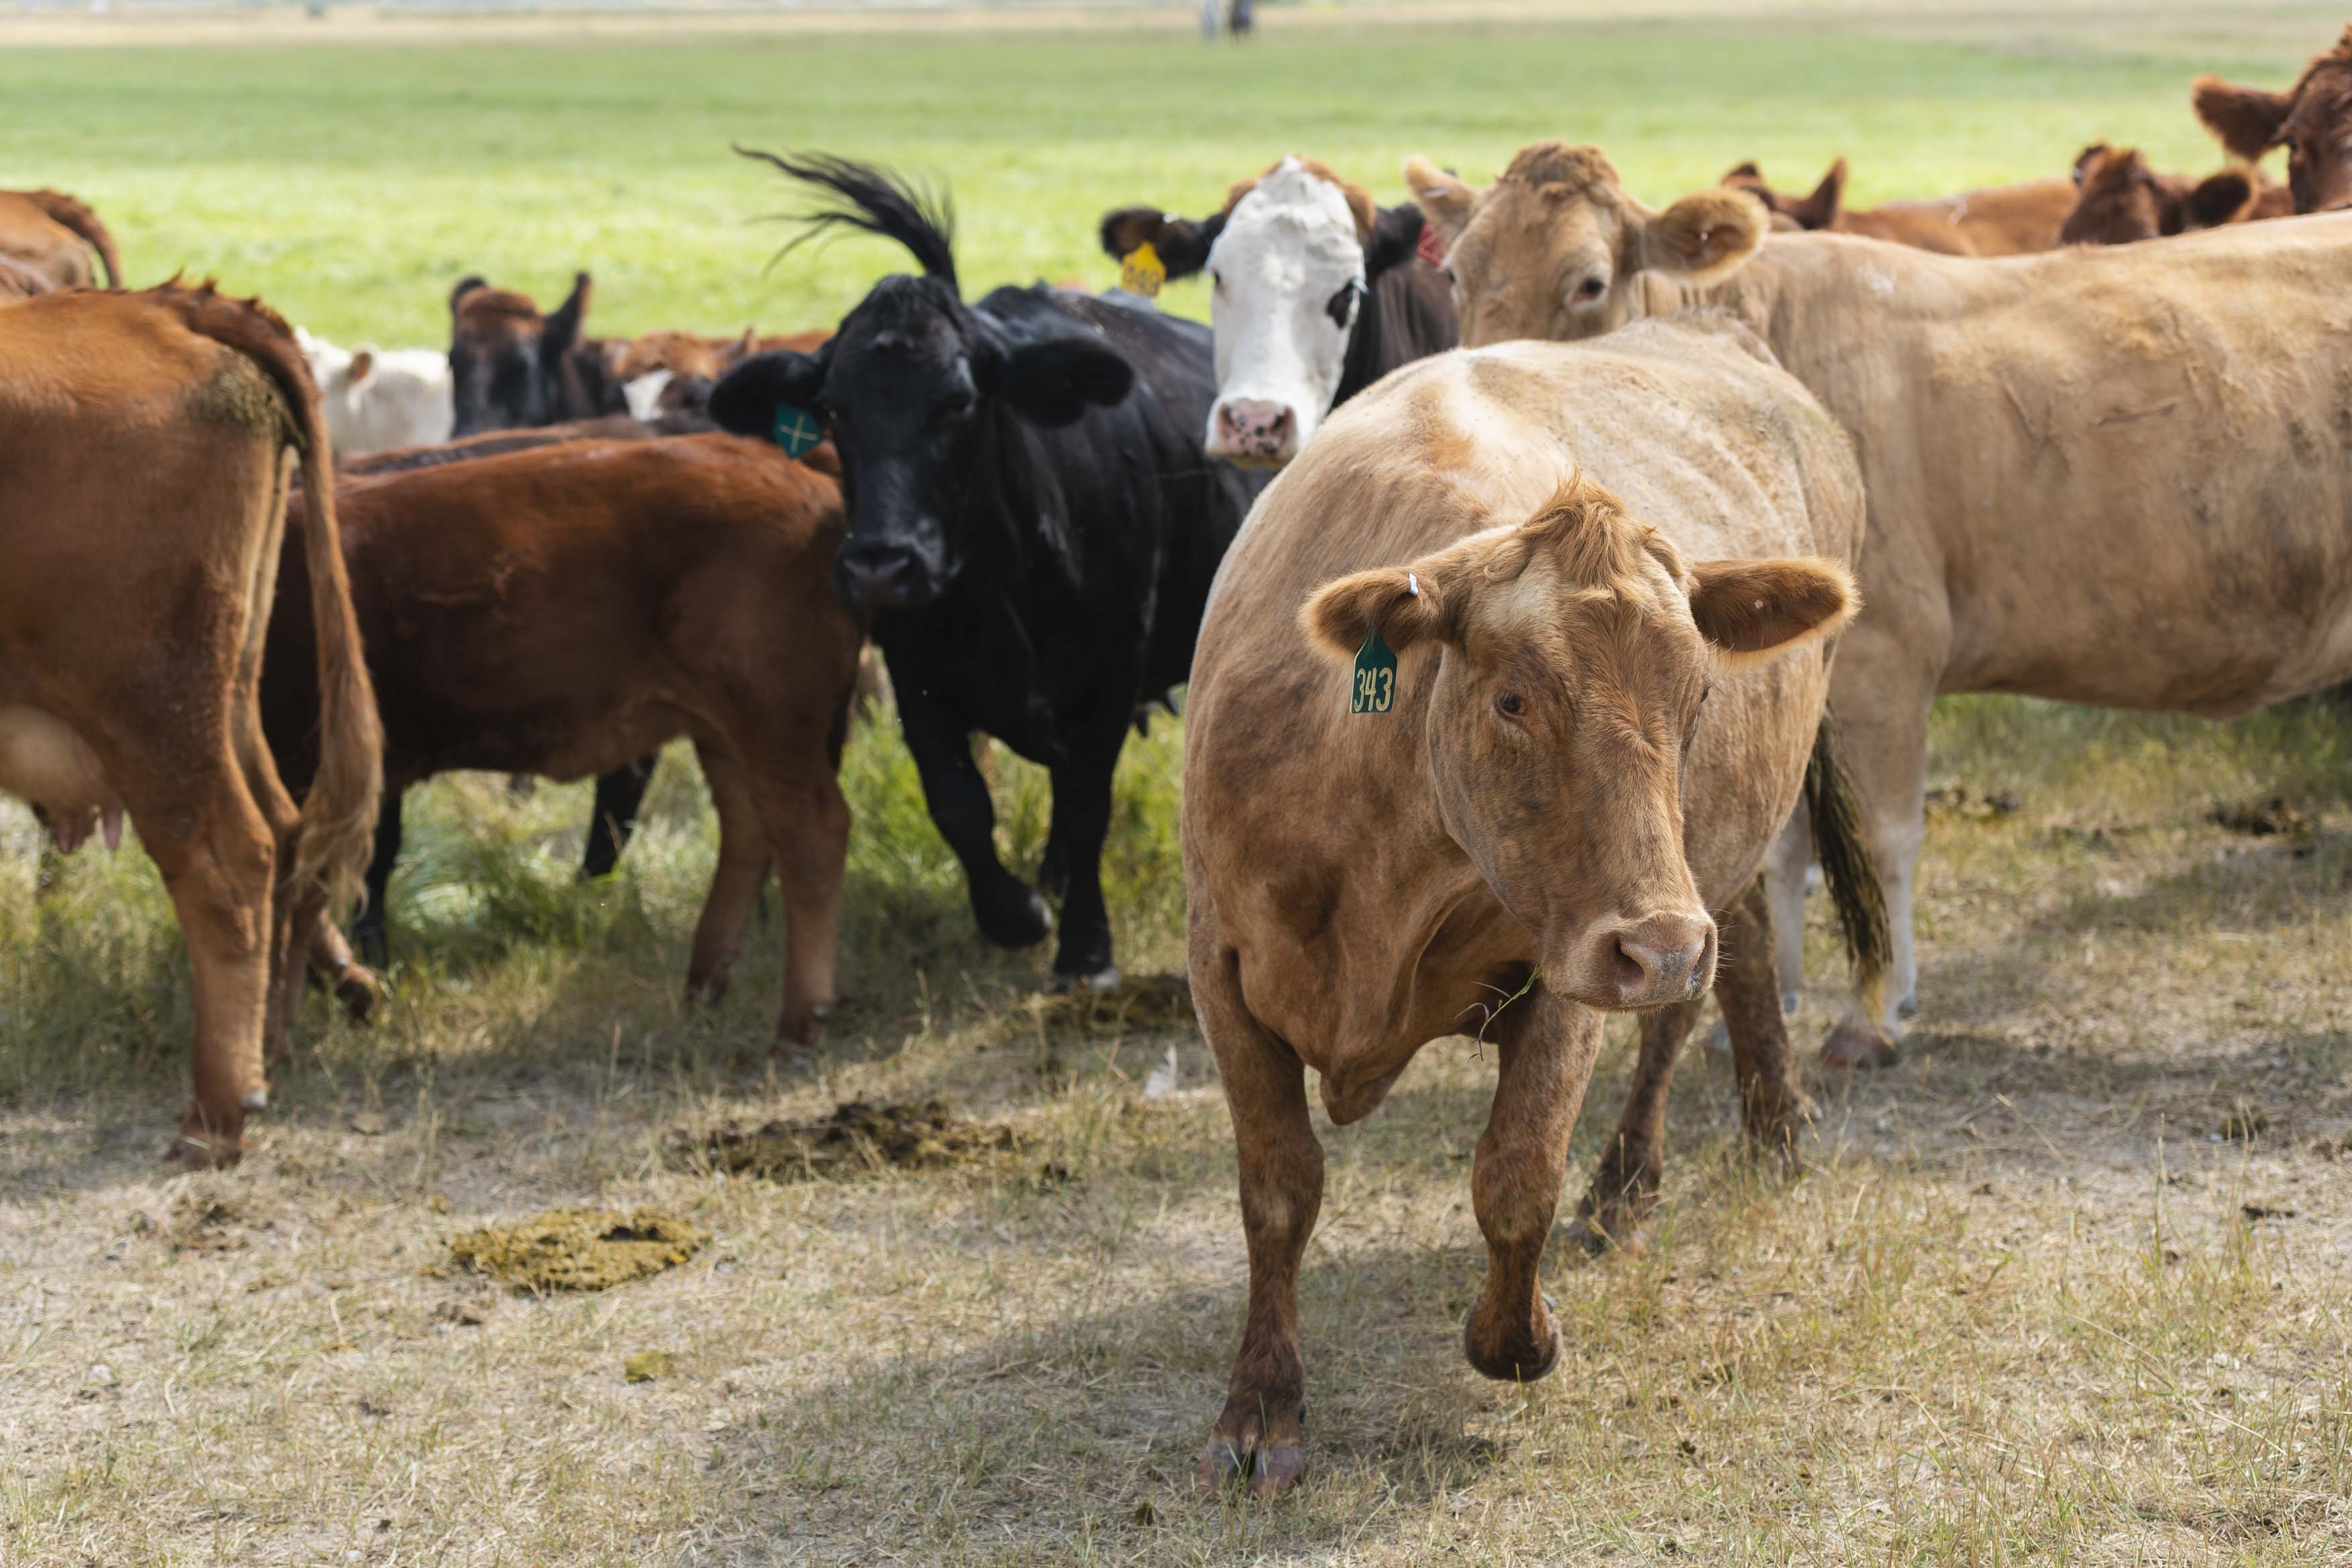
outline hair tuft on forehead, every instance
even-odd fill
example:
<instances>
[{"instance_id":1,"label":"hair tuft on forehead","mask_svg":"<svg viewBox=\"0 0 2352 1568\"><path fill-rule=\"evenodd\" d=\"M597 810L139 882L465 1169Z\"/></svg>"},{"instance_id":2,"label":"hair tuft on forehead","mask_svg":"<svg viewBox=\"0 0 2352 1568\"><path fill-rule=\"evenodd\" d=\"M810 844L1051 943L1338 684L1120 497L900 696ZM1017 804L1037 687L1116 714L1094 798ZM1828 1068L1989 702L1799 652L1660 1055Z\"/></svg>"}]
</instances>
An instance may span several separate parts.
<instances>
[{"instance_id":1,"label":"hair tuft on forehead","mask_svg":"<svg viewBox=\"0 0 2352 1568\"><path fill-rule=\"evenodd\" d=\"M1307 175L1331 184L1339 191L1353 218L1360 245L1370 241L1378 219L1377 206L1367 190L1341 178L1330 166L1319 161L1291 154ZM1229 190L1222 213L1229 217L1241 201L1254 191L1261 181L1276 172L1288 158L1277 160L1256 176L1235 183Z\"/></svg>"},{"instance_id":2,"label":"hair tuft on forehead","mask_svg":"<svg viewBox=\"0 0 2352 1568\"><path fill-rule=\"evenodd\" d=\"M1518 532L1531 549L1549 552L1564 578L1580 586L1614 591L1632 590L1639 576L1642 554L1656 554L1672 575L1681 577L1679 555L1654 528L1628 516L1617 497L1580 472L1569 478Z\"/></svg>"},{"instance_id":3,"label":"hair tuft on forehead","mask_svg":"<svg viewBox=\"0 0 2352 1568\"><path fill-rule=\"evenodd\" d=\"M1596 198L1613 193L1621 183L1618 172L1601 149L1588 145L1572 147L1559 141L1537 142L1518 151L1501 177L1501 182L1536 186L1557 184L1593 194Z\"/></svg>"}]
</instances>

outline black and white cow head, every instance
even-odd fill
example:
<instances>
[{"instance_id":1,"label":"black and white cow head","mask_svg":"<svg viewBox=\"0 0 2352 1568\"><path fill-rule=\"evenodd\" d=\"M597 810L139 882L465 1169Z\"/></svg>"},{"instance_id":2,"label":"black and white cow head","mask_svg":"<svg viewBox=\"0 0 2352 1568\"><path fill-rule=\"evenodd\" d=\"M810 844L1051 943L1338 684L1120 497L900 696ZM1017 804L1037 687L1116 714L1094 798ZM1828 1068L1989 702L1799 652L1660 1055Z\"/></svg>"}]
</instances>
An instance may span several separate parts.
<instances>
[{"instance_id":1,"label":"black and white cow head","mask_svg":"<svg viewBox=\"0 0 2352 1568\"><path fill-rule=\"evenodd\" d=\"M1421 213L1412 205L1380 210L1362 188L1345 183L1324 164L1293 156L1232 189L1223 212L1197 223L1140 207L1112 213L1101 225L1104 249L1119 257L1150 242L1171 279L1208 272L1218 394L1211 412L1204 449L1213 456L1248 465L1281 466L1297 455L1330 408L1343 379L1370 289L1383 272L1413 257L1422 233Z\"/></svg>"}]
</instances>

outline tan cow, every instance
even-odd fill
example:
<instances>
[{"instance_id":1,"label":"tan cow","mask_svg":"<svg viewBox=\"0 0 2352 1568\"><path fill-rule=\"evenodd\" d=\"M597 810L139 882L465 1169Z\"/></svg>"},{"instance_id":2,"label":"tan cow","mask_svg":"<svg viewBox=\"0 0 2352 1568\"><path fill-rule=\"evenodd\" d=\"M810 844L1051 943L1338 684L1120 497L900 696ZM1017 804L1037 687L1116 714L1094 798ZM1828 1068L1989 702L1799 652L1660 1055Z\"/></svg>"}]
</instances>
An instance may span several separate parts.
<instances>
[{"instance_id":1,"label":"tan cow","mask_svg":"<svg viewBox=\"0 0 2352 1568\"><path fill-rule=\"evenodd\" d=\"M1250 1264L1249 1305L1226 1402L1201 1462L1201 1480L1280 1490L1301 1473L1304 1381L1297 1335L1297 1268L1317 1218L1323 1172L1303 1081L1310 1067L1335 1123L1368 1116L1429 1040L1475 1032L1496 1047L1501 1072L1471 1182L1490 1270L1465 1333L1468 1359L1490 1377L1536 1378L1554 1364L1559 1334L1536 1283L1604 1011L1651 1008L1634 1092L1585 1206L1585 1228L1639 1220L1641 1172L1654 1176L1673 1049L1711 982L1735 1016L1749 1136L1784 1150L1803 1108L1777 1013L1760 894L1733 907L1798 797L1822 712L1829 635L1853 610L1849 576L1864 517L1858 475L1846 436L1742 328L1724 322L1654 324L1592 349L1522 343L1433 357L1396 371L1341 408L1260 500L1223 564L1200 634L1188 697L1183 818L1192 984L1234 1114ZM1714 912L1728 912L1720 969Z\"/></svg>"},{"instance_id":2,"label":"tan cow","mask_svg":"<svg viewBox=\"0 0 2352 1568\"><path fill-rule=\"evenodd\" d=\"M2074 204L2076 193L2072 181L2047 179L1970 191L1956 196L1890 203L1860 211L1847 210L1843 203L1847 164L1839 157L1810 195L1799 199L1778 193L1766 183L1756 162L1744 162L1725 174L1723 185L1754 193L1775 214L1800 229L1853 234L1948 255L1991 256L2044 252L2057 245L2060 226Z\"/></svg>"},{"instance_id":3,"label":"tan cow","mask_svg":"<svg viewBox=\"0 0 2352 1568\"><path fill-rule=\"evenodd\" d=\"M1912 869L1921 841L1925 733L1938 692L2007 691L2100 706L2231 716L2352 675L2352 452L2342 436L2352 418L2352 218L2232 225L2151 246L2069 248L2040 256L1968 262L1836 235L1773 234L1749 197L1710 189L1655 212L1626 193L1599 150L1546 143L1523 150L1495 185L1476 189L1416 158L1407 183L1450 239L1465 342L1583 338L1707 299L1737 312L1856 437L1867 482L1872 538L1861 567L1867 612L1843 640L1833 696L1867 804L1896 948L1890 1005L1908 1011L1916 980L1908 921ZM1793 833L1772 874L1784 982L1796 987L1803 846ZM1891 1061L1853 1018L1831 1037L1832 1061Z\"/></svg>"},{"instance_id":4,"label":"tan cow","mask_svg":"<svg viewBox=\"0 0 2352 1568\"><path fill-rule=\"evenodd\" d=\"M284 528L288 446L296 447L312 497L327 497L331 457L319 399L293 335L273 313L206 287L122 294L58 291L0 308L0 521L7 562L0 585L0 787L38 807L63 845L80 841L97 821L112 841L127 813L170 890L191 955L195 1010L194 1095L175 1153L198 1163L234 1161L246 1113L266 1103L265 1050L281 1041L301 966L287 964L289 933L355 894L370 854L382 739L339 549L309 575L320 693L319 771L298 813L264 741L256 691ZM334 510L322 505L311 526L334 538Z\"/></svg>"},{"instance_id":5,"label":"tan cow","mask_svg":"<svg viewBox=\"0 0 2352 1568\"><path fill-rule=\"evenodd\" d=\"M97 279L90 255L95 251L109 287L121 287L121 265L111 235L87 204L64 193L45 189L33 191L0 191L0 257L22 264L59 287L94 285Z\"/></svg>"}]
</instances>

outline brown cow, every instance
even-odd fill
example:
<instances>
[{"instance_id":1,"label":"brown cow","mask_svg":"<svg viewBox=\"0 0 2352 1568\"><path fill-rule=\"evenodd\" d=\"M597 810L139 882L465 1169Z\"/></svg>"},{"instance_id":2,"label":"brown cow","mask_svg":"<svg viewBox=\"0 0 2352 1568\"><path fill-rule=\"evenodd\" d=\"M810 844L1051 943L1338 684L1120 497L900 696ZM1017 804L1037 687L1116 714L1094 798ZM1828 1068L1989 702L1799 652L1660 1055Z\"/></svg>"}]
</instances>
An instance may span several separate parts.
<instances>
[{"instance_id":1,"label":"brown cow","mask_svg":"<svg viewBox=\"0 0 2352 1568\"><path fill-rule=\"evenodd\" d=\"M1766 183L1756 163L1744 162L1727 173L1721 183L1756 195L1775 214L1802 229L1853 234L1944 254L1985 256L2035 253L2055 247L2059 227L2075 202L2072 182L2052 179L1970 191L1957 196L1892 203L1862 211L1848 211L1843 204L1847 164L1841 156L1809 196L1798 199L1777 193Z\"/></svg>"},{"instance_id":2,"label":"brown cow","mask_svg":"<svg viewBox=\"0 0 2352 1568\"><path fill-rule=\"evenodd\" d=\"M23 263L5 256L0 256L0 303L25 298L52 291L57 286L44 274Z\"/></svg>"},{"instance_id":3,"label":"brown cow","mask_svg":"<svg viewBox=\"0 0 2352 1568\"><path fill-rule=\"evenodd\" d=\"M1246 1476L1254 1491L1281 1490L1301 1474L1304 1394L1295 1285L1322 1192L1322 1154L1307 1113L1306 1069L1336 1124L1370 1115L1427 1040L1473 1031L1496 1047L1500 1076L1470 1181L1489 1271L1464 1333L1468 1359L1487 1376L1528 1380L1553 1366L1560 1336L1537 1283L1573 1127L1608 1011L1649 1008L1634 1090L1583 1209L1585 1230L1637 1223L1654 1198L1665 1086L1696 999L1717 984L1735 1023L1748 1133L1762 1150L1786 1150L1804 1111L1779 1014L1756 868L1797 800L1823 711L1830 636L1855 608L1847 570L1863 537L1861 480L1844 433L1736 323L1657 322L1591 348L1520 342L1438 356L1399 370L1339 410L1258 504L1223 567L1201 631L1187 704L1183 825L1192 994L1234 1114L1251 1276L1246 1318L1226 1401L1199 1466L1204 1486ZM1720 971L1714 911L1727 911Z\"/></svg>"},{"instance_id":4,"label":"brown cow","mask_svg":"<svg viewBox=\"0 0 2352 1568\"><path fill-rule=\"evenodd\" d=\"M864 632L834 598L829 572L844 529L838 484L765 443L715 434L625 443L575 441L343 483L337 491L353 595L385 727L385 808L373 894L379 906L398 841L400 792L440 772L462 768L574 779L612 769L683 734L694 739L719 817L719 862L696 936L688 984L698 997L719 995L771 861L780 869L788 940L780 1039L806 1046L834 998L835 930L849 818L835 776ZM309 678L309 619L289 600L271 628L261 692L268 735L289 778L305 774L316 695ZM305 530L289 528L287 574L299 570ZM350 962L331 935L322 941L331 972Z\"/></svg>"},{"instance_id":5,"label":"brown cow","mask_svg":"<svg viewBox=\"0 0 2352 1568\"><path fill-rule=\"evenodd\" d=\"M2275 146L2288 148L2288 183L2294 214L2310 214L2352 206L2352 27L2348 26L2333 48L2314 57L2287 92L2280 93L2231 84L2209 74L2192 83L2192 108L2201 121L2231 154L2252 163Z\"/></svg>"},{"instance_id":6,"label":"brown cow","mask_svg":"<svg viewBox=\"0 0 2352 1568\"><path fill-rule=\"evenodd\" d=\"M103 267L108 287L121 287L121 267L115 245L108 230L88 205L64 193L46 189L31 191L0 191L0 257L24 264L58 287L94 286L97 275L90 263L93 250Z\"/></svg>"},{"instance_id":7,"label":"brown cow","mask_svg":"<svg viewBox=\"0 0 2352 1568\"><path fill-rule=\"evenodd\" d=\"M2078 202L2059 232L2061 244L2119 245L2221 226L2228 224L2292 215L2292 194L2250 168L2229 168L2202 179L2151 172L2138 149L2116 149L2101 141L2085 148L2074 162Z\"/></svg>"},{"instance_id":8,"label":"brown cow","mask_svg":"<svg viewBox=\"0 0 2352 1568\"><path fill-rule=\"evenodd\" d=\"M2070 247L2043 256L1969 262L1836 235L1767 233L1752 201L1721 190L1701 191L1656 212L1630 195L1599 150L1547 143L1523 150L1495 185L1477 190L1416 158L1406 174L1425 212L1451 236L1465 342L1591 337L1638 319L1712 302L1741 317L1857 438L1872 516L1862 576L1869 610L1844 638L1833 690L1864 800L1895 939L1894 1011L1911 1011L1916 981L1909 918L1913 866L1924 835L1925 737L1932 698L1943 692L2003 691L2099 706L2231 716L2352 676L2352 453L2337 434L2352 425L2352 216L2229 226L2151 246ZM1772 893L1786 987L1798 986L1803 854L1795 834L1773 858ZM1889 1061L1867 1029L1895 1018L1864 1003L1831 1039L1832 1061Z\"/></svg>"},{"instance_id":9,"label":"brown cow","mask_svg":"<svg viewBox=\"0 0 2352 1568\"><path fill-rule=\"evenodd\" d=\"M299 968L286 963L291 933L357 893L377 800L381 737L339 552L319 572L278 577L289 445L315 487L331 461L319 399L292 332L267 308L218 296L210 285L129 293L55 292L0 308L0 471L5 476L8 569L0 574L0 786L38 807L63 843L79 842L97 819L111 841L127 813L169 887L190 952L195 1008L194 1094L174 1154L200 1164L235 1161L247 1113L266 1104L265 1051L280 1043ZM319 767L298 812L264 742L257 687L272 593L279 588L324 630L311 652ZM321 506L315 524L328 541L338 537L334 507Z\"/></svg>"}]
</instances>

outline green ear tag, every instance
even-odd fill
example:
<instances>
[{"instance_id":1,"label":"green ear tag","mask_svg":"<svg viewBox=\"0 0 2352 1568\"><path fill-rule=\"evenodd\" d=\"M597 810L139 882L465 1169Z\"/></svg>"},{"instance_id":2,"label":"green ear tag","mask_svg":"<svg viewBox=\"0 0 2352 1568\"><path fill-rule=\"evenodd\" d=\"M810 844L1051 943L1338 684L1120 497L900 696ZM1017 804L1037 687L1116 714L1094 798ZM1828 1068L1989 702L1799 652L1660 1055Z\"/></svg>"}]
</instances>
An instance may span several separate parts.
<instances>
[{"instance_id":1,"label":"green ear tag","mask_svg":"<svg viewBox=\"0 0 2352 1568\"><path fill-rule=\"evenodd\" d=\"M775 408L772 437L788 457L798 459L820 444L824 437L821 423L807 411L787 404L779 403Z\"/></svg>"},{"instance_id":2,"label":"green ear tag","mask_svg":"<svg viewBox=\"0 0 2352 1568\"><path fill-rule=\"evenodd\" d=\"M1396 655L1375 629L1370 633L1355 659L1349 710L1350 714L1384 714L1391 710L1396 679Z\"/></svg>"}]
</instances>

